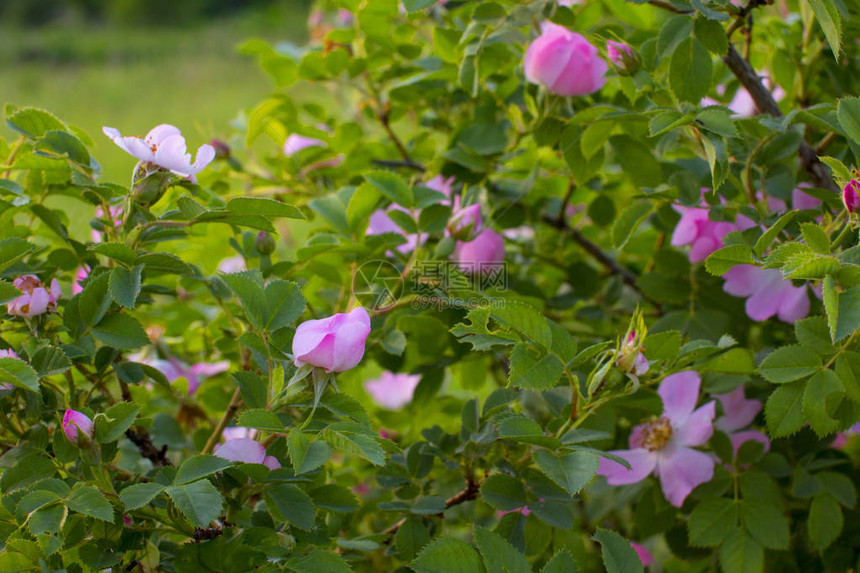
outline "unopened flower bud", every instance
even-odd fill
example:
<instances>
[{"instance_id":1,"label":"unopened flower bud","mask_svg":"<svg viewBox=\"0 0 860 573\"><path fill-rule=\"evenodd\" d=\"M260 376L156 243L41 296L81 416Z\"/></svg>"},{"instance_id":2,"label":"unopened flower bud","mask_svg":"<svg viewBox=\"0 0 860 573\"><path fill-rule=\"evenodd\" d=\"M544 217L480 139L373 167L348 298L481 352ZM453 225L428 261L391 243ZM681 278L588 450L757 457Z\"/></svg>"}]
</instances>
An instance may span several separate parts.
<instances>
[{"instance_id":1,"label":"unopened flower bud","mask_svg":"<svg viewBox=\"0 0 860 573\"><path fill-rule=\"evenodd\" d=\"M74 444L81 446L85 445L92 439L94 431L92 420L84 414L74 410L68 409L65 413L62 422L62 430L68 440Z\"/></svg>"},{"instance_id":2,"label":"unopened flower bud","mask_svg":"<svg viewBox=\"0 0 860 573\"><path fill-rule=\"evenodd\" d=\"M842 193L842 198L845 208L849 214L852 214L860 208L860 183L856 180L850 180L844 187Z\"/></svg>"},{"instance_id":3,"label":"unopened flower bud","mask_svg":"<svg viewBox=\"0 0 860 573\"><path fill-rule=\"evenodd\" d=\"M637 335L630 331L625 342L621 347L617 364L620 369L625 372L631 373L637 376L641 376L647 373L649 369L649 363L645 356L640 350L640 346Z\"/></svg>"},{"instance_id":4,"label":"unopened flower bud","mask_svg":"<svg viewBox=\"0 0 860 573\"><path fill-rule=\"evenodd\" d=\"M609 40L607 43L607 54L616 72L624 76L633 74L640 68L641 62L639 55L631 47L626 44Z\"/></svg>"},{"instance_id":5,"label":"unopened flower bud","mask_svg":"<svg viewBox=\"0 0 860 573\"><path fill-rule=\"evenodd\" d=\"M453 214L448 224L447 228L449 232L455 239L463 241L471 241L479 234L482 229L482 221L480 207L477 203L458 210Z\"/></svg>"},{"instance_id":6,"label":"unopened flower bud","mask_svg":"<svg viewBox=\"0 0 860 573\"><path fill-rule=\"evenodd\" d=\"M215 152L215 157L218 159L226 159L230 157L231 153L231 149L229 145L225 142L219 139L214 138L210 140L210 145L214 148Z\"/></svg>"},{"instance_id":7,"label":"unopened flower bud","mask_svg":"<svg viewBox=\"0 0 860 573\"><path fill-rule=\"evenodd\" d=\"M262 255L268 255L275 251L275 242L273 237L268 233L264 231L260 231L256 239L256 243L255 243L257 251Z\"/></svg>"}]
</instances>

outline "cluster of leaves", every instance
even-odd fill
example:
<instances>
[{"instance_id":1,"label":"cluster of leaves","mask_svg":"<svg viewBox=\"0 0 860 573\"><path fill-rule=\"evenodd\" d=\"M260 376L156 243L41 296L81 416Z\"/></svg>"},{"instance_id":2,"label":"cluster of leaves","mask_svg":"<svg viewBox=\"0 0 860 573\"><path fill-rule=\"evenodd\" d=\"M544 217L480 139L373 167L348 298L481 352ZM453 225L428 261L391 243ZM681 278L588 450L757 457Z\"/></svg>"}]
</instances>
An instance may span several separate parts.
<instances>
[{"instance_id":1,"label":"cluster of leaves","mask_svg":"<svg viewBox=\"0 0 860 573\"><path fill-rule=\"evenodd\" d=\"M604 0L564 6L552 1L338 0L325 7L349 9L355 20L326 32L323 43L301 47L251 40L242 46L272 77L279 91L247 113L244 138L192 182L162 170L149 170L126 186L103 182L86 134L43 110L7 105L4 118L19 137L0 145L0 304L22 294L11 282L25 273L60 280L64 293L56 311L29 318L4 315L0 345L18 355L0 358L0 570L351 571L481 572L642 571L630 541L646 544L666 570L708 570L717 561L724 571L848 570L858 562L856 506L857 448L832 443L860 419L860 360L854 335L860 325L860 279L856 220L842 211L837 189L852 179L860 150L860 100L841 96L858 92L856 46L846 42L857 5L825 0L739 7L722 1L631 2ZM754 425L767 428L770 445L750 440L734 451L729 433L717 430L705 447L718 461L713 477L673 507L653 477L618 489L595 477L603 464L630 464L608 450L626 446L631 427L663 413L656 387L669 375L691 369L702 377L704 395L720 395L742 386L766 406ZM523 79L523 52L543 24L550 21L601 42L625 37L642 60L636 73L610 76L603 90L582 98L560 98ZM299 322L348 311L358 303L369 307L372 329L361 365L330 380L294 366L291 344ZM456 259L456 241L445 231L456 201L432 179L449 180L461 204L480 203L487 226L506 234L505 283L482 284L459 270L427 292L426 268ZM740 265L756 265L820 292L809 316L792 324L748 319L742 300L724 293L721 276ZM708 208L711 222L750 219L749 229L732 231L701 265L670 241L681 208ZM420 376L410 405L398 412L378 408L361 387L382 370ZM253 434L280 467L224 460L215 451L226 428ZM230 369L197 387L189 373L167 376L165 365L229 360ZM93 439L71 444L61 426L65 409L81 411L94 421ZM360 269L387 269L384 307L355 286ZM629 329L650 364L647 373L635 375L619 366ZM823 204L816 209L772 208L768 199L788 201L800 183ZM722 102L744 86L763 113L741 118ZM280 150L291 133L319 140L297 153L260 153L270 138ZM375 233L370 218L382 209L401 232ZM218 259L238 255L245 271L217 272ZM761 81L766 72L786 93L778 106ZM263 240L278 236L274 252Z\"/></svg>"}]
</instances>

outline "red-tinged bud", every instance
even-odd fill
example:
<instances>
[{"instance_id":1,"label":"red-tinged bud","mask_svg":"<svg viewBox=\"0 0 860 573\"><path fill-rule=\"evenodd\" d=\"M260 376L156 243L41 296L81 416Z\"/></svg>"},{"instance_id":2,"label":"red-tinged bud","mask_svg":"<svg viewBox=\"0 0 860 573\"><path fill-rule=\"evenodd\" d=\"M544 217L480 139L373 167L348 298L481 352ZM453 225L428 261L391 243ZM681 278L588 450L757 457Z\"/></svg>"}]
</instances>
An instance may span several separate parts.
<instances>
[{"instance_id":1,"label":"red-tinged bud","mask_svg":"<svg viewBox=\"0 0 860 573\"><path fill-rule=\"evenodd\" d=\"M850 180L844 187L842 193L842 198L845 208L849 214L852 214L860 208L860 183L856 180Z\"/></svg>"}]
</instances>

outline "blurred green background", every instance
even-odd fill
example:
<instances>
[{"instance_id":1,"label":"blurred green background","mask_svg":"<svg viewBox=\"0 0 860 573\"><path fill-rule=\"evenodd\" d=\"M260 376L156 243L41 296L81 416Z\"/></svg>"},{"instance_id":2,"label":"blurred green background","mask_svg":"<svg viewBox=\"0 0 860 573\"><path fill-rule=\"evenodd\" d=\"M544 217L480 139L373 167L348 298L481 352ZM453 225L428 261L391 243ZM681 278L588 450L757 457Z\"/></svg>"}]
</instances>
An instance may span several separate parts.
<instances>
[{"instance_id":1,"label":"blurred green background","mask_svg":"<svg viewBox=\"0 0 860 573\"><path fill-rule=\"evenodd\" d=\"M225 138L234 131L229 124L245 109L250 108L276 89L254 58L238 54L237 46L249 38L261 38L273 43L286 42L300 45L307 40L307 18L312 0L6 0L0 2L0 103L32 105L50 110L63 120L84 130L93 140L93 154L103 166L103 180L126 184L135 162L100 133L103 125L115 126L125 135L143 135L158 123L171 123L181 128L192 151L215 136ZM13 134L3 125L0 135L8 139Z\"/></svg>"}]
</instances>

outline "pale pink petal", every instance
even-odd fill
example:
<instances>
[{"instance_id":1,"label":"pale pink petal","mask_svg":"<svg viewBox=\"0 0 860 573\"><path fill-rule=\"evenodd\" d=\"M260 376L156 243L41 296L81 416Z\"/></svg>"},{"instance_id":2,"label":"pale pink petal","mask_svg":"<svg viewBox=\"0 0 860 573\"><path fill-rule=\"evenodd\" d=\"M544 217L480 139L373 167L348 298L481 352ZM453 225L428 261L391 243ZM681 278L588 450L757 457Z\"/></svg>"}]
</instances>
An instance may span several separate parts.
<instances>
[{"instance_id":1,"label":"pale pink petal","mask_svg":"<svg viewBox=\"0 0 860 573\"><path fill-rule=\"evenodd\" d=\"M654 470L657 464L657 455L644 448L638 448L629 450L616 450L608 452L626 460L632 466L629 470L621 464L615 461L604 458L600 459L599 468L597 474L606 477L609 484L615 486L633 484L643 480Z\"/></svg>"},{"instance_id":2,"label":"pale pink petal","mask_svg":"<svg viewBox=\"0 0 860 573\"><path fill-rule=\"evenodd\" d=\"M714 460L712 456L686 447L678 447L662 456L657 463L657 470L665 497L673 506L680 507L688 495L695 487L712 479L714 471Z\"/></svg>"},{"instance_id":3,"label":"pale pink petal","mask_svg":"<svg viewBox=\"0 0 860 573\"><path fill-rule=\"evenodd\" d=\"M660 385L658 393L662 399L664 406L663 414L672 422L673 427L681 427L694 410L699 394L701 380L698 373L694 371L684 371L668 376Z\"/></svg>"},{"instance_id":4,"label":"pale pink petal","mask_svg":"<svg viewBox=\"0 0 860 573\"><path fill-rule=\"evenodd\" d=\"M729 436L733 449L734 456L736 457L741 446L748 441L757 441L763 444L765 452L769 451L770 443L769 437L757 430L746 430L728 435Z\"/></svg>"},{"instance_id":5,"label":"pale pink petal","mask_svg":"<svg viewBox=\"0 0 860 573\"><path fill-rule=\"evenodd\" d=\"M758 268L753 265L736 265L723 275L725 282L723 288L725 292L734 296L741 297L751 296L758 286Z\"/></svg>"},{"instance_id":6,"label":"pale pink petal","mask_svg":"<svg viewBox=\"0 0 860 573\"><path fill-rule=\"evenodd\" d=\"M36 316L44 313L48 310L48 306L51 302L49 293L47 291L44 287L40 287L33 290L33 292L30 296L29 305L29 309L26 316Z\"/></svg>"},{"instance_id":7,"label":"pale pink petal","mask_svg":"<svg viewBox=\"0 0 860 573\"><path fill-rule=\"evenodd\" d=\"M267 456L263 459L262 463L271 470L273 470L281 468L281 464L275 457L271 456Z\"/></svg>"},{"instance_id":8,"label":"pale pink petal","mask_svg":"<svg viewBox=\"0 0 860 573\"><path fill-rule=\"evenodd\" d=\"M655 559L652 553L644 546L634 542L630 542L630 544L636 552L639 559L643 566L647 566L654 563Z\"/></svg>"},{"instance_id":9,"label":"pale pink petal","mask_svg":"<svg viewBox=\"0 0 860 573\"><path fill-rule=\"evenodd\" d=\"M690 262L695 263L704 260L712 253L722 247L722 241L710 236L700 236L693 242L689 257Z\"/></svg>"},{"instance_id":10,"label":"pale pink petal","mask_svg":"<svg viewBox=\"0 0 860 573\"><path fill-rule=\"evenodd\" d=\"M365 390L370 394L376 404L391 410L397 410L403 407L411 401L415 390L421 379L420 375L411 375L402 373L396 374L386 371L378 378L366 381L364 385Z\"/></svg>"},{"instance_id":11,"label":"pale pink petal","mask_svg":"<svg viewBox=\"0 0 860 573\"><path fill-rule=\"evenodd\" d=\"M676 428L677 435L676 438L677 443L683 446L700 446L707 442L713 434L713 420L715 416L715 402L711 401L697 409L688 417L684 423Z\"/></svg>"},{"instance_id":12,"label":"pale pink petal","mask_svg":"<svg viewBox=\"0 0 860 573\"><path fill-rule=\"evenodd\" d=\"M206 144L202 144L197 151L195 161L192 166L194 174L198 173L213 161L216 155L216 150L212 145Z\"/></svg>"},{"instance_id":13,"label":"pale pink petal","mask_svg":"<svg viewBox=\"0 0 860 573\"><path fill-rule=\"evenodd\" d=\"M190 369L195 375L203 377L210 377L228 370L230 366L230 362L226 360L214 362L215 363L200 362L193 364Z\"/></svg>"},{"instance_id":14,"label":"pale pink petal","mask_svg":"<svg viewBox=\"0 0 860 573\"><path fill-rule=\"evenodd\" d=\"M760 411L762 407L762 403L756 399L745 399L744 386L742 385L728 393L722 394L714 396L721 402L725 414L715 424L717 428L724 432L728 433L736 431L749 425Z\"/></svg>"},{"instance_id":15,"label":"pale pink petal","mask_svg":"<svg viewBox=\"0 0 860 573\"><path fill-rule=\"evenodd\" d=\"M806 290L806 286L795 287L791 285L790 281L786 280L780 300L779 308L777 313L780 320L792 324L808 315L810 307L810 302Z\"/></svg>"},{"instance_id":16,"label":"pale pink petal","mask_svg":"<svg viewBox=\"0 0 860 573\"><path fill-rule=\"evenodd\" d=\"M247 463L263 463L266 456L265 447L261 444L250 438L234 438L227 441L222 445L216 447L213 453L217 456L231 461Z\"/></svg>"},{"instance_id":17,"label":"pale pink petal","mask_svg":"<svg viewBox=\"0 0 860 573\"><path fill-rule=\"evenodd\" d=\"M165 139L175 136L181 136L181 131L175 126L168 124L161 124L151 129L147 134L144 139L147 144L152 145L160 146Z\"/></svg>"}]
</instances>

